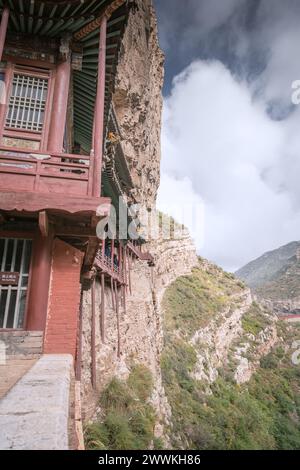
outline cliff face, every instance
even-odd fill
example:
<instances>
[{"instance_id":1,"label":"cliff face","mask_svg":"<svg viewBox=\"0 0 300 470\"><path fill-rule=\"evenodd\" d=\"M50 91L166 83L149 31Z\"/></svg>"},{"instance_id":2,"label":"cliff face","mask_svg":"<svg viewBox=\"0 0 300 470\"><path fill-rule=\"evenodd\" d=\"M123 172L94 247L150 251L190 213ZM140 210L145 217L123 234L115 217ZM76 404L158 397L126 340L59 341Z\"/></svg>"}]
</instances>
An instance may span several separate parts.
<instances>
[{"instance_id":1,"label":"cliff face","mask_svg":"<svg viewBox=\"0 0 300 470\"><path fill-rule=\"evenodd\" d=\"M274 314L252 300L250 290L230 274L201 259L190 275L179 278L167 289L163 300L164 326L164 346L161 359L163 384L170 408L169 425L166 429L171 447L178 449L266 449L298 448L300 442L298 401L299 397L299 376L297 368L291 361L295 338L300 337L298 328L280 323Z\"/></svg>"},{"instance_id":2,"label":"cliff face","mask_svg":"<svg viewBox=\"0 0 300 470\"><path fill-rule=\"evenodd\" d=\"M188 235L184 235L180 241L155 241L147 248L156 259L155 268L150 268L146 262L136 261L132 262L131 277L132 292L126 293L126 309L122 306L119 313L119 332L116 312L113 306L110 286L105 286L105 344L100 339L100 284L96 281L96 360L97 386L94 391L91 386L91 291L84 292L82 305L83 317L83 367L82 372L83 394L83 409L85 420L94 415L100 394L113 377L126 379L133 365L139 363L146 365L151 371L154 379L154 386L152 400L159 414L166 414L159 363L162 340L160 305L160 300L166 287L179 275L189 272L196 261L195 250ZM164 58L158 43L157 22L151 0L136 0L136 7L130 11L128 22L123 39L117 71L113 101L122 137L122 145L135 187L135 199L146 207L153 207L160 180L160 143L162 103L163 67ZM120 353L118 358L118 336Z\"/></svg>"},{"instance_id":3,"label":"cliff face","mask_svg":"<svg viewBox=\"0 0 300 470\"><path fill-rule=\"evenodd\" d=\"M184 233L179 240L160 240L153 242L148 246L155 259L155 267L150 268L145 261L133 261L131 275L132 293L127 292L126 309L120 307L120 357L118 357L118 336L117 315L112 305L111 291L109 285L105 289L105 344L102 343L100 335L100 284L96 281L96 306L97 318L96 322L97 380L97 388L93 391L91 383L91 291L85 292L83 298L83 365L82 376L83 394L82 392L84 417L89 420L93 415L101 392L113 377L124 379L128 378L131 368L136 364L143 364L151 371L154 382L154 386L151 400L161 421L168 420L169 410L161 380L160 358L163 342L161 300L166 288L179 276L190 273L192 268L198 262L194 246L188 234ZM162 434L162 429L158 419L157 424L157 435Z\"/></svg>"},{"instance_id":4,"label":"cliff face","mask_svg":"<svg viewBox=\"0 0 300 470\"><path fill-rule=\"evenodd\" d=\"M131 290L126 292L126 306L122 303L118 315L114 307L110 285L105 285L105 342L100 339L100 283L96 280L96 326L95 339L96 361L96 388L91 387L92 324L92 291L84 292L82 304L83 330L82 383L82 399L84 420L95 422L89 429L87 440L91 448L103 449L154 448L158 443L154 439L163 438L159 445L177 448L206 449L294 448L300 445L299 414L296 397L300 386L298 374L291 366L289 353L295 336L290 326L282 326L267 308L254 302L250 291L241 281L205 260L198 259L194 245L188 233L184 231L177 239L168 239L162 235L144 248L155 257L155 267L149 267L147 262L133 261L131 268ZM147 207L153 206L159 184L161 111L162 103L163 56L158 46L156 21L151 0L137 0L138 10L130 14L127 31L124 36L113 101L123 136L122 143L135 185L137 199ZM276 260L270 262L271 269L278 267ZM290 255L289 248L283 255L286 260ZM266 276L262 267L261 277Z\"/></svg>"},{"instance_id":5,"label":"cliff face","mask_svg":"<svg viewBox=\"0 0 300 470\"><path fill-rule=\"evenodd\" d=\"M117 71L113 101L123 139L122 143L125 154L130 167L131 173L135 186L135 195L138 201L150 208L155 200L160 178L160 142L162 99L161 88L162 90L164 71L163 67L164 57L158 43L157 28L157 23L151 0L137 0L137 11L130 14L128 23L123 40L120 59Z\"/></svg>"}]
</instances>

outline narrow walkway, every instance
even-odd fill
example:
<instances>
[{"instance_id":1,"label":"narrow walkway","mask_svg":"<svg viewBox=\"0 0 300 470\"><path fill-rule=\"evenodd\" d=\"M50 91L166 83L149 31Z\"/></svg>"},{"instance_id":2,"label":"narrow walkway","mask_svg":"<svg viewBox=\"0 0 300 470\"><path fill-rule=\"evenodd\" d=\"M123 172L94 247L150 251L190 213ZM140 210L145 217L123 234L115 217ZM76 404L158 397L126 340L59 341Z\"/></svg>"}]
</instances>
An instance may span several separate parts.
<instances>
[{"instance_id":1,"label":"narrow walkway","mask_svg":"<svg viewBox=\"0 0 300 470\"><path fill-rule=\"evenodd\" d=\"M0 401L9 391L35 363L38 359L30 359L25 358L21 359L8 359L5 365L0 365Z\"/></svg>"},{"instance_id":2,"label":"narrow walkway","mask_svg":"<svg viewBox=\"0 0 300 470\"><path fill-rule=\"evenodd\" d=\"M0 401L0 450L11 449L22 450L64 450L69 448L68 441L68 428L70 387L72 368L72 357L68 355L43 355L31 368L8 392Z\"/></svg>"}]
</instances>

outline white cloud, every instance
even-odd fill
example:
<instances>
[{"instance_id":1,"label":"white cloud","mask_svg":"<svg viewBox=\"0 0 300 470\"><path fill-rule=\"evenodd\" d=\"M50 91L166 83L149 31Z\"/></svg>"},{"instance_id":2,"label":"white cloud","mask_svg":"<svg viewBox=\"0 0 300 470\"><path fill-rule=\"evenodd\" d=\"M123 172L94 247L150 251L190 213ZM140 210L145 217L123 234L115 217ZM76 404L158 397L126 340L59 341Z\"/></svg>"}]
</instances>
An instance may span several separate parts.
<instances>
[{"instance_id":1,"label":"white cloud","mask_svg":"<svg viewBox=\"0 0 300 470\"><path fill-rule=\"evenodd\" d=\"M203 202L205 207L204 230L204 243L197 239L199 253L232 271L265 251L300 237L300 194L298 178L300 168L299 159L300 141L298 112L285 121L277 122L271 120L264 111L265 102L253 101L250 90L245 83L239 81L219 62L208 62L196 61L175 79L170 97L165 100L163 137L162 183L159 196L159 206L165 210L181 198Z\"/></svg>"}]
</instances>

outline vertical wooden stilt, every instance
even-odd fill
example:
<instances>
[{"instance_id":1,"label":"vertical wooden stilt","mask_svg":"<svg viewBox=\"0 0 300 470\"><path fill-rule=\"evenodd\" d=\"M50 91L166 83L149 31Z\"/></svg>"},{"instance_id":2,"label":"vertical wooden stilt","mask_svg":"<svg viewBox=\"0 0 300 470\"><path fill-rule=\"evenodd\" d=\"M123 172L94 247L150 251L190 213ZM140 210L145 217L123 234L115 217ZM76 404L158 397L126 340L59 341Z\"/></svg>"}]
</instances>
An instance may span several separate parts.
<instances>
[{"instance_id":1,"label":"vertical wooden stilt","mask_svg":"<svg viewBox=\"0 0 300 470\"><path fill-rule=\"evenodd\" d=\"M124 250L124 279L126 292L128 292L128 286L127 269L128 264L127 261L127 248L125 245Z\"/></svg>"},{"instance_id":2,"label":"vertical wooden stilt","mask_svg":"<svg viewBox=\"0 0 300 470\"><path fill-rule=\"evenodd\" d=\"M111 282L111 287L112 303L112 309L115 310L115 301L114 288L113 279L112 277L110 278Z\"/></svg>"},{"instance_id":3,"label":"vertical wooden stilt","mask_svg":"<svg viewBox=\"0 0 300 470\"><path fill-rule=\"evenodd\" d=\"M126 313L126 287L124 284L122 287L122 293L123 305L124 313Z\"/></svg>"},{"instance_id":4,"label":"vertical wooden stilt","mask_svg":"<svg viewBox=\"0 0 300 470\"><path fill-rule=\"evenodd\" d=\"M131 274L131 270L132 264L131 255L129 255L128 260L128 275L129 289L130 295L132 295L132 291Z\"/></svg>"},{"instance_id":5,"label":"vertical wooden stilt","mask_svg":"<svg viewBox=\"0 0 300 470\"><path fill-rule=\"evenodd\" d=\"M105 343L105 291L104 287L105 285L105 281L104 274L101 274L101 324L100 322L101 328L100 327L101 333L101 337L102 343Z\"/></svg>"},{"instance_id":6,"label":"vertical wooden stilt","mask_svg":"<svg viewBox=\"0 0 300 470\"><path fill-rule=\"evenodd\" d=\"M91 294L92 311L91 332L91 378L92 386L95 390L96 386L96 290L95 286L96 282L95 278L92 285Z\"/></svg>"},{"instance_id":7,"label":"vertical wooden stilt","mask_svg":"<svg viewBox=\"0 0 300 470\"><path fill-rule=\"evenodd\" d=\"M116 305L117 323L117 354L118 358L120 357L121 353L121 344L120 335L120 326L119 307L119 296L117 284L118 283L114 282L115 287Z\"/></svg>"}]
</instances>

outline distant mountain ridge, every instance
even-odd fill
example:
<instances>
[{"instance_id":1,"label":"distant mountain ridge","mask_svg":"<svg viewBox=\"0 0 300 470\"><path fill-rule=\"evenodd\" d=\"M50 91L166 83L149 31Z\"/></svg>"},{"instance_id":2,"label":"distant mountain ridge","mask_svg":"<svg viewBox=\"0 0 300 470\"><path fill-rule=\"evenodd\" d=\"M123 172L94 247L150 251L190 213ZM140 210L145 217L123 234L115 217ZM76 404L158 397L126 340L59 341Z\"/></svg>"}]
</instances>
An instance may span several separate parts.
<instances>
[{"instance_id":1,"label":"distant mountain ridge","mask_svg":"<svg viewBox=\"0 0 300 470\"><path fill-rule=\"evenodd\" d=\"M279 315L294 314L300 314L300 242L291 242L291 243L266 253L248 264L236 272L236 276L245 282L253 291L261 301L263 300L273 311Z\"/></svg>"},{"instance_id":2,"label":"distant mountain ridge","mask_svg":"<svg viewBox=\"0 0 300 470\"><path fill-rule=\"evenodd\" d=\"M235 275L246 283L250 287L255 289L262 286L267 283L275 280L290 266L296 261L296 256L299 249L300 251L300 241L293 241L277 249L264 253L263 255L247 264L236 272Z\"/></svg>"}]
</instances>

